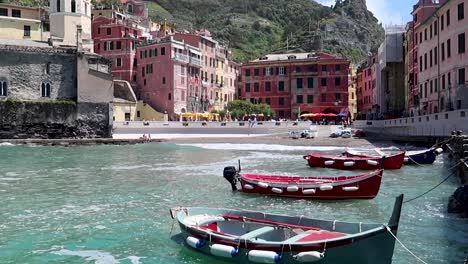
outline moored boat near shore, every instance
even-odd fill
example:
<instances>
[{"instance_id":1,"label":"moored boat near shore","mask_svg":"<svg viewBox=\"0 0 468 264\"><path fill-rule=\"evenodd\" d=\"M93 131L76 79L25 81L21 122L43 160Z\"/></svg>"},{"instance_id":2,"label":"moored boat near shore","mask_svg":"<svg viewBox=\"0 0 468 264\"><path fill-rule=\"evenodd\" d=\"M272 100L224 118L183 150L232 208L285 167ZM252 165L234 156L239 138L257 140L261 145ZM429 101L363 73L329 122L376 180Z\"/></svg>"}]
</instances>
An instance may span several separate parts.
<instances>
[{"instance_id":1,"label":"moored boat near shore","mask_svg":"<svg viewBox=\"0 0 468 264\"><path fill-rule=\"evenodd\" d=\"M260 212L206 208L171 208L171 216L178 221L185 244L196 251L237 263L306 263L337 264L348 263L373 264L390 264L392 260L396 234L398 229L403 199L403 195L399 195L396 199L391 217L388 224L368 224L343 222L336 220L329 221L314 219L302 216L289 216Z\"/></svg>"},{"instance_id":2,"label":"moored boat near shore","mask_svg":"<svg viewBox=\"0 0 468 264\"><path fill-rule=\"evenodd\" d=\"M443 152L443 148L430 148L430 149L407 151L405 153L404 161L404 165L425 164L433 164L436 159L437 155ZM388 151L402 151L397 148L393 147L389 148L373 149L365 151L348 150L342 154L348 156L359 157L363 157L367 158L372 157L388 154Z\"/></svg>"},{"instance_id":3,"label":"moored boat near shore","mask_svg":"<svg viewBox=\"0 0 468 264\"><path fill-rule=\"evenodd\" d=\"M309 154L302 157L307 160L310 167L315 167L332 168L346 170L374 170L381 167L381 163L383 162L383 168L391 170L394 169L400 169L404 163L405 152L401 152L396 154L384 157L385 161L382 157L377 157L343 156L336 156L316 154Z\"/></svg>"},{"instance_id":4,"label":"moored boat near shore","mask_svg":"<svg viewBox=\"0 0 468 264\"><path fill-rule=\"evenodd\" d=\"M354 176L335 176L313 177L277 176L251 174L241 174L233 167L226 167L223 173L226 180L230 183L233 190L237 190L237 183L240 182L240 191L246 193L259 194L302 199L372 199L378 194L380 187L383 174L383 169L377 170L370 173Z\"/></svg>"}]
</instances>

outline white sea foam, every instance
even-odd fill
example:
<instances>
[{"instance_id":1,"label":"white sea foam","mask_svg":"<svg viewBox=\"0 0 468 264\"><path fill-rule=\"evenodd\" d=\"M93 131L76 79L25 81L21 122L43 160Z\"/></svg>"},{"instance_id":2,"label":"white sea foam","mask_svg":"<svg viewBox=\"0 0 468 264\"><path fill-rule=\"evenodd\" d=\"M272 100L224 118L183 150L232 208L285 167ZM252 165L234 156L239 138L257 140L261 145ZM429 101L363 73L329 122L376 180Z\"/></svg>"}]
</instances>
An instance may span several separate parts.
<instances>
[{"instance_id":1,"label":"white sea foam","mask_svg":"<svg viewBox=\"0 0 468 264\"><path fill-rule=\"evenodd\" d=\"M182 133L184 134L151 134L152 139L168 139L189 138L241 138L256 137L267 136L267 134L188 134ZM113 138L116 139L138 139L142 137L142 134L113 134Z\"/></svg>"},{"instance_id":2,"label":"white sea foam","mask_svg":"<svg viewBox=\"0 0 468 264\"><path fill-rule=\"evenodd\" d=\"M3 181L1 180L6 181L17 181L23 179L21 178L17 178L7 177L4 177L0 178L0 181Z\"/></svg>"},{"instance_id":3,"label":"white sea foam","mask_svg":"<svg viewBox=\"0 0 468 264\"><path fill-rule=\"evenodd\" d=\"M105 252L97 250L81 250L73 251L65 249L60 249L62 250L50 252L53 254L65 256L77 256L85 258L86 261L95 261L95 264L116 264L120 263L114 256L107 252Z\"/></svg>"},{"instance_id":4,"label":"white sea foam","mask_svg":"<svg viewBox=\"0 0 468 264\"><path fill-rule=\"evenodd\" d=\"M105 229L108 227L101 225L97 225L95 228L100 230Z\"/></svg>"},{"instance_id":5,"label":"white sea foam","mask_svg":"<svg viewBox=\"0 0 468 264\"><path fill-rule=\"evenodd\" d=\"M202 148L206 149L221 150L243 150L266 151L335 151L339 151L338 150L342 151L347 149L343 147L323 146L294 146L280 145L258 144L242 144L220 143L209 143L207 144L178 144L184 146L190 146Z\"/></svg>"},{"instance_id":6,"label":"white sea foam","mask_svg":"<svg viewBox=\"0 0 468 264\"><path fill-rule=\"evenodd\" d=\"M144 258L142 257L134 256L130 256L125 259L129 259L130 260L132 264L141 264L140 259Z\"/></svg>"},{"instance_id":7,"label":"white sea foam","mask_svg":"<svg viewBox=\"0 0 468 264\"><path fill-rule=\"evenodd\" d=\"M0 142L0 146L14 146L16 145L8 142L2 142L1 144Z\"/></svg>"}]
</instances>

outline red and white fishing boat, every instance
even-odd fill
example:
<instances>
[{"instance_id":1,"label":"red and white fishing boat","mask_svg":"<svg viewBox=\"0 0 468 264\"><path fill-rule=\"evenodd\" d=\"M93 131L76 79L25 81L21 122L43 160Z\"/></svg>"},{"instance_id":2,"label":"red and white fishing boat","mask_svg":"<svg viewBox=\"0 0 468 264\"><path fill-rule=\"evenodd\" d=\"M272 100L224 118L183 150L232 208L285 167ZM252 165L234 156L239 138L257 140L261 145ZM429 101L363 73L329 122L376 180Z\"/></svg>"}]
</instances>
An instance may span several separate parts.
<instances>
[{"instance_id":1,"label":"red and white fishing boat","mask_svg":"<svg viewBox=\"0 0 468 264\"><path fill-rule=\"evenodd\" d=\"M400 169L403 165L405 156L405 152L401 152L393 155L387 156L383 159L382 157L374 157L352 156L336 156L316 154L309 154L302 157L307 160L310 167L315 167L332 168L346 170L374 170L382 167L382 161L383 163L383 168L389 170L396 169Z\"/></svg>"},{"instance_id":2,"label":"red and white fishing boat","mask_svg":"<svg viewBox=\"0 0 468 264\"><path fill-rule=\"evenodd\" d=\"M251 193L303 199L372 199L378 194L380 187L383 174L383 169L376 170L370 173L354 176L316 177L273 176L253 174L239 174L235 167L226 167L224 170L224 176L231 184L233 191L238 190L237 183L240 182L240 191L246 193Z\"/></svg>"}]
</instances>

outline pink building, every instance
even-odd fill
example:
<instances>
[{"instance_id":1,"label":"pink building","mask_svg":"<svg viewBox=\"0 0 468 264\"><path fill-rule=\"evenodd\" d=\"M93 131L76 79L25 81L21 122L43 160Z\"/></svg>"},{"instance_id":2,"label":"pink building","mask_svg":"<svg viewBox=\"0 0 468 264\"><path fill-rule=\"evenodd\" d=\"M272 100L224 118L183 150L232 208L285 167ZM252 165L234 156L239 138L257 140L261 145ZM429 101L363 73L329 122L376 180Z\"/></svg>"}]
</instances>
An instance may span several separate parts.
<instances>
[{"instance_id":1,"label":"pink building","mask_svg":"<svg viewBox=\"0 0 468 264\"><path fill-rule=\"evenodd\" d=\"M375 108L377 101L377 93L376 89L377 85L377 72L376 55L369 57L367 62L358 69L357 78L357 97L358 119L374 119L377 113L377 109Z\"/></svg>"},{"instance_id":2,"label":"pink building","mask_svg":"<svg viewBox=\"0 0 468 264\"><path fill-rule=\"evenodd\" d=\"M110 18L102 16L94 16L92 23L92 34L94 42L94 48L95 52L112 61L112 73L116 79L124 80L135 83L136 79L136 74L134 73L136 58L135 59L136 46L142 34L141 30L132 22L128 20L123 20L116 18Z\"/></svg>"},{"instance_id":3,"label":"pink building","mask_svg":"<svg viewBox=\"0 0 468 264\"><path fill-rule=\"evenodd\" d=\"M169 37L158 42L149 42L138 47L137 50L138 69L137 74L137 96L153 107L158 111L168 113L171 120L176 120L180 114L189 111L200 111L207 103L204 97L200 76L201 68L201 51L197 48L186 43L177 41L173 37Z\"/></svg>"},{"instance_id":4,"label":"pink building","mask_svg":"<svg viewBox=\"0 0 468 264\"><path fill-rule=\"evenodd\" d=\"M212 109L214 105L216 97L215 93L216 85L216 74L217 70L216 65L216 47L218 43L212 39L209 31L204 30L196 33L180 33L178 32L174 34L174 39L188 44L199 49L201 52L201 70L200 68L201 89L197 95L197 98L201 100L201 107L198 111L208 111Z\"/></svg>"},{"instance_id":5,"label":"pink building","mask_svg":"<svg viewBox=\"0 0 468 264\"><path fill-rule=\"evenodd\" d=\"M468 24L466 19L467 7L466 1L460 0L444 0L436 1L420 0L413 12L415 24L415 42L417 43L419 71L418 77L420 100L418 114L425 114L436 113L442 111L449 111L455 109L468 108L468 93L466 77L465 71L468 66L468 57L466 49L466 37L468 30Z\"/></svg>"},{"instance_id":6,"label":"pink building","mask_svg":"<svg viewBox=\"0 0 468 264\"><path fill-rule=\"evenodd\" d=\"M239 91L238 96L243 99L249 100L254 103L268 103L280 118L296 118L305 113L348 113L348 85L349 61L324 53L295 53L293 54L270 54L242 65L241 78L239 84Z\"/></svg>"}]
</instances>

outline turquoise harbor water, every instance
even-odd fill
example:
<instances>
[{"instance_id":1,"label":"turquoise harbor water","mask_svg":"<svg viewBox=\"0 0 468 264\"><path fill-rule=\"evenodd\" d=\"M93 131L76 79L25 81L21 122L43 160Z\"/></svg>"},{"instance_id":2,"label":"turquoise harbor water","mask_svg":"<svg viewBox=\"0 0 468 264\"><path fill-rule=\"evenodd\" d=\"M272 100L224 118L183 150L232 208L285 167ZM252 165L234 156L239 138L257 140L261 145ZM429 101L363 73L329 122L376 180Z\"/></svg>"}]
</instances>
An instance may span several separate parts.
<instances>
[{"instance_id":1,"label":"turquoise harbor water","mask_svg":"<svg viewBox=\"0 0 468 264\"><path fill-rule=\"evenodd\" d=\"M386 223L396 195L402 193L411 198L432 187L448 175L448 162L440 157L433 166L422 167L405 167L400 171L385 171L381 190L377 198L372 200L328 202L285 199L270 197L245 195L231 192L229 184L222 178L222 168L236 164L239 157L242 161L244 172L296 175L318 175L351 174L347 172L308 168L301 155L313 149L296 147L209 144L200 145L147 144L130 146L52 147L0 146L0 263L94 263L99 264L132 263L223 263L180 246L170 235L172 220L169 215L169 208L175 206L198 206L240 208L297 215L305 215L324 219ZM466 220L445 213L448 196L456 189L458 179L454 177L430 194L404 205L400 230L398 236L416 254L429 263L462 263L468 254L468 225ZM418 263L415 259L396 244L393 264ZM315 150L339 153L340 149L322 147ZM173 234L180 232L178 226L174 226Z\"/></svg>"}]
</instances>

